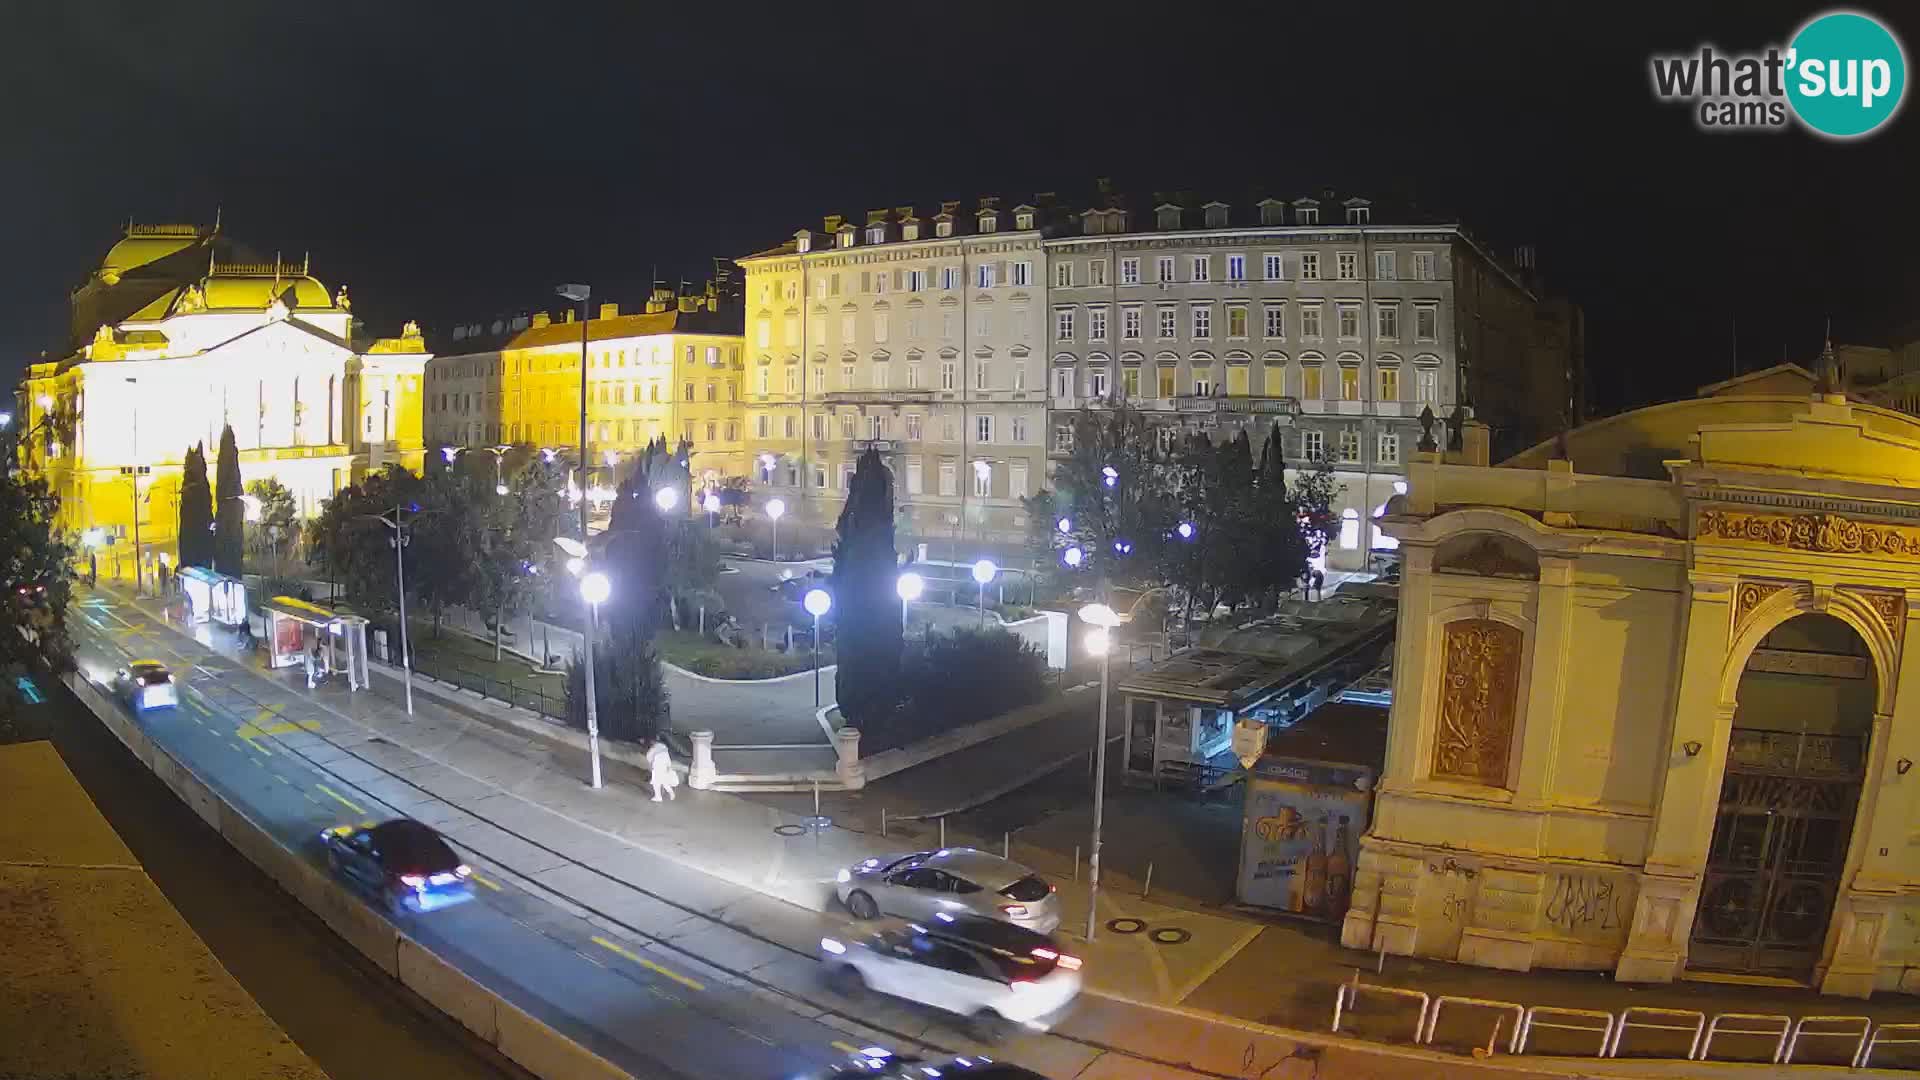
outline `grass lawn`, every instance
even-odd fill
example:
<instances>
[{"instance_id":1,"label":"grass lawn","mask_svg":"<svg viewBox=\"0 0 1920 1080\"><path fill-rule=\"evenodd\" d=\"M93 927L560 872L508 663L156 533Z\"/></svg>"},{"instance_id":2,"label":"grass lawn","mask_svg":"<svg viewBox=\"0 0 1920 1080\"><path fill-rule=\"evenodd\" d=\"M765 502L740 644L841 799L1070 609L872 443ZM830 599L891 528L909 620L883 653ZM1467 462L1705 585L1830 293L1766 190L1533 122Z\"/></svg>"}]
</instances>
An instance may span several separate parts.
<instances>
[{"instance_id":1,"label":"grass lawn","mask_svg":"<svg viewBox=\"0 0 1920 1080\"><path fill-rule=\"evenodd\" d=\"M798 647L792 654L754 648L738 649L707 640L694 633L669 630L661 631L656 640L661 659L698 674L713 678L730 679L764 679L810 670L813 665L813 656L810 650ZM830 647L821 651L819 659L822 666L834 664L833 651Z\"/></svg>"},{"instance_id":2,"label":"grass lawn","mask_svg":"<svg viewBox=\"0 0 1920 1080\"><path fill-rule=\"evenodd\" d=\"M535 674L532 662L504 650L496 664L492 642L480 641L444 626L437 637L433 636L432 621L409 618L410 643L422 669L431 675L431 669L449 665L473 676L525 685L545 684L557 692L562 680L562 676Z\"/></svg>"}]
</instances>

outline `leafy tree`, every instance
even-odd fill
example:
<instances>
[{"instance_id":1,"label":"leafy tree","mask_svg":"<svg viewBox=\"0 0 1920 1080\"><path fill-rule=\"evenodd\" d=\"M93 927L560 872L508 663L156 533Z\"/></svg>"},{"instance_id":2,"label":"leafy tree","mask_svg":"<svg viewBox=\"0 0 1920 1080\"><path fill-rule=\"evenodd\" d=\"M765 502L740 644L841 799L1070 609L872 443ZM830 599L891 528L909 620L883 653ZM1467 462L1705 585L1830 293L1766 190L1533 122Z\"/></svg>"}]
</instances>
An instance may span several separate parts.
<instances>
[{"instance_id":1,"label":"leafy tree","mask_svg":"<svg viewBox=\"0 0 1920 1080\"><path fill-rule=\"evenodd\" d=\"M71 597L73 547L53 526L60 502L41 478L9 469L0 475L0 583L7 591L0 613L0 670L17 673L40 668L61 672L73 669L72 646L65 620ZM10 713L20 693L13 679L0 679L0 724Z\"/></svg>"},{"instance_id":2,"label":"leafy tree","mask_svg":"<svg viewBox=\"0 0 1920 1080\"><path fill-rule=\"evenodd\" d=\"M236 577L244 574L243 547L245 508L239 497L243 492L237 445L231 425L223 427L218 451L214 492L214 534L213 565L218 572Z\"/></svg>"},{"instance_id":3,"label":"leafy tree","mask_svg":"<svg viewBox=\"0 0 1920 1080\"><path fill-rule=\"evenodd\" d=\"M661 479L670 477L672 466L661 444L647 454L617 490L606 531L589 544L595 568L607 575L613 588L600 610L600 638L588 644L593 648L597 717L603 734L639 742L650 739L669 724L670 700L654 642L668 598L669 530L652 498L655 467L665 470ZM567 715L572 725L585 728L584 666L578 656L568 670Z\"/></svg>"},{"instance_id":4,"label":"leafy tree","mask_svg":"<svg viewBox=\"0 0 1920 1080\"><path fill-rule=\"evenodd\" d=\"M347 486L325 502L321 513L308 527L310 546L319 553L351 602L362 611L391 612L395 607L395 558L388 528L372 518L394 511L395 506L424 509L425 488L420 478L396 464L366 477L360 484ZM405 551L407 579L410 589L419 574L422 550L417 541ZM413 535L417 538L431 531L430 519L424 519Z\"/></svg>"},{"instance_id":5,"label":"leafy tree","mask_svg":"<svg viewBox=\"0 0 1920 1080\"><path fill-rule=\"evenodd\" d=\"M850 723L860 727L884 719L899 702L902 630L897 589L898 561L895 542L893 478L875 449L870 447L858 459L837 528L832 579L838 670L836 681L840 710Z\"/></svg>"},{"instance_id":6,"label":"leafy tree","mask_svg":"<svg viewBox=\"0 0 1920 1080\"><path fill-rule=\"evenodd\" d=\"M1046 547L1050 564L1057 563L1060 549L1077 546L1082 556L1078 574L1085 579L1130 584L1154 578L1153 561L1146 546L1156 544L1169 515L1166 501L1172 488L1169 466L1156 433L1139 411L1123 404L1110 410L1080 415L1074 427L1074 446L1067 459L1056 464L1050 497L1029 503L1035 512L1035 539ZM1056 523L1064 517L1070 527L1062 534Z\"/></svg>"},{"instance_id":7,"label":"leafy tree","mask_svg":"<svg viewBox=\"0 0 1920 1080\"><path fill-rule=\"evenodd\" d=\"M1000 627L961 628L949 634L934 633L907 644L901 660L901 685L904 689L905 707L891 712L885 721L863 728L862 749L885 750L1036 702L1046 695L1044 653L1017 635Z\"/></svg>"},{"instance_id":8,"label":"leafy tree","mask_svg":"<svg viewBox=\"0 0 1920 1080\"><path fill-rule=\"evenodd\" d=\"M203 445L197 445L188 449L184 460L178 511L178 557L181 566L212 567L214 558L214 514Z\"/></svg>"},{"instance_id":9,"label":"leafy tree","mask_svg":"<svg viewBox=\"0 0 1920 1080\"><path fill-rule=\"evenodd\" d=\"M276 478L269 477L252 481L246 485L246 492L259 503L259 519L248 532L248 554L258 562L265 561L269 572L278 573L287 541L298 539L299 525L297 506L292 492Z\"/></svg>"}]
</instances>

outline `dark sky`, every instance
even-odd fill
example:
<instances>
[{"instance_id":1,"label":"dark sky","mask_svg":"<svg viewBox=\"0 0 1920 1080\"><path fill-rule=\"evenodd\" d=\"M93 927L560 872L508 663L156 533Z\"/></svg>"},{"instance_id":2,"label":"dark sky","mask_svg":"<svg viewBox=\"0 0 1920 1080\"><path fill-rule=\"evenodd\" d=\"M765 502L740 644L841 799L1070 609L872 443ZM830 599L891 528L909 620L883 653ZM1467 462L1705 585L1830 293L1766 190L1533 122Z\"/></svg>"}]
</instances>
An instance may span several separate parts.
<instances>
[{"instance_id":1,"label":"dark sky","mask_svg":"<svg viewBox=\"0 0 1920 1080\"><path fill-rule=\"evenodd\" d=\"M703 280L708 259L765 248L827 212L1043 189L1077 197L1105 174L1132 191L1341 188L1453 210L1500 247L1531 241L1550 280L1585 304L1598 403L1613 407L1682 393L1730 371L1736 320L1740 362L1749 369L1814 352L1829 313L1839 340L1873 340L1920 315L1920 114L1912 107L1868 141L1837 145L1800 133L1738 136L1697 133L1685 110L1651 101L1648 53L1782 42L1818 5L1469 3L1190 5L711 4L273 3L208 1L185 4L51 3L9 7L0 70L1 341L5 375L63 338L65 294L84 280L128 219L205 221L221 205L227 232L265 253L311 251L317 277L348 285L370 330L390 330L410 316L432 328L550 303L553 282L582 279L626 305L642 299L650 268ZM1910 49L1920 46L1920 22L1882 5Z\"/></svg>"}]
</instances>

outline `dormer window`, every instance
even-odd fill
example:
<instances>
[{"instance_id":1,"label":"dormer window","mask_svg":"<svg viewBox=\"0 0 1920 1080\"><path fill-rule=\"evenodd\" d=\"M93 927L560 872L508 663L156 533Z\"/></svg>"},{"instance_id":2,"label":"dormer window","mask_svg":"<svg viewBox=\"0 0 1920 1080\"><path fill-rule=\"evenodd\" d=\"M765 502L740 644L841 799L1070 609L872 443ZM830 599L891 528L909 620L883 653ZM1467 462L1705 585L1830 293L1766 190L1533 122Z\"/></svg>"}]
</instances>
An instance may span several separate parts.
<instances>
[{"instance_id":1,"label":"dormer window","mask_svg":"<svg viewBox=\"0 0 1920 1080\"><path fill-rule=\"evenodd\" d=\"M933 235L938 236L953 236L953 222L949 220L947 221L937 221L933 223Z\"/></svg>"},{"instance_id":2,"label":"dormer window","mask_svg":"<svg viewBox=\"0 0 1920 1080\"><path fill-rule=\"evenodd\" d=\"M1228 205L1221 203L1210 203L1205 208L1205 223L1208 228L1224 228L1228 226L1229 209Z\"/></svg>"},{"instance_id":3,"label":"dormer window","mask_svg":"<svg viewBox=\"0 0 1920 1080\"><path fill-rule=\"evenodd\" d=\"M837 246L841 248L851 248L855 241L855 230L850 224L841 228L837 234Z\"/></svg>"},{"instance_id":4,"label":"dormer window","mask_svg":"<svg viewBox=\"0 0 1920 1080\"><path fill-rule=\"evenodd\" d=\"M886 229L884 225L874 225L867 228L867 242L871 244L879 244L886 242Z\"/></svg>"},{"instance_id":5,"label":"dormer window","mask_svg":"<svg viewBox=\"0 0 1920 1080\"><path fill-rule=\"evenodd\" d=\"M1177 206L1165 205L1156 208L1156 219L1157 227L1162 230L1179 229L1181 222L1181 208Z\"/></svg>"},{"instance_id":6,"label":"dormer window","mask_svg":"<svg viewBox=\"0 0 1920 1080\"><path fill-rule=\"evenodd\" d=\"M920 225L916 222L903 223L902 230L902 236L903 240L911 241L920 239Z\"/></svg>"},{"instance_id":7,"label":"dormer window","mask_svg":"<svg viewBox=\"0 0 1920 1080\"><path fill-rule=\"evenodd\" d=\"M1296 223L1302 225L1319 225L1318 209L1317 205L1304 205L1296 204L1295 211Z\"/></svg>"},{"instance_id":8,"label":"dormer window","mask_svg":"<svg viewBox=\"0 0 1920 1080\"><path fill-rule=\"evenodd\" d=\"M1284 204L1277 200L1268 199L1260 202L1260 221L1261 225L1278 226L1284 224Z\"/></svg>"},{"instance_id":9,"label":"dormer window","mask_svg":"<svg viewBox=\"0 0 1920 1080\"><path fill-rule=\"evenodd\" d=\"M989 212L981 214L979 218L979 231L984 234L997 232L997 214Z\"/></svg>"},{"instance_id":10,"label":"dormer window","mask_svg":"<svg viewBox=\"0 0 1920 1080\"><path fill-rule=\"evenodd\" d=\"M1031 212L1022 212L1016 214L1015 221L1017 230L1030 230L1034 228L1034 214Z\"/></svg>"},{"instance_id":11,"label":"dormer window","mask_svg":"<svg viewBox=\"0 0 1920 1080\"><path fill-rule=\"evenodd\" d=\"M796 236L796 250L800 253L808 253L811 249L811 234L804 231Z\"/></svg>"},{"instance_id":12,"label":"dormer window","mask_svg":"<svg viewBox=\"0 0 1920 1080\"><path fill-rule=\"evenodd\" d=\"M1347 211L1347 224L1352 225L1370 225L1370 206L1348 206Z\"/></svg>"}]
</instances>

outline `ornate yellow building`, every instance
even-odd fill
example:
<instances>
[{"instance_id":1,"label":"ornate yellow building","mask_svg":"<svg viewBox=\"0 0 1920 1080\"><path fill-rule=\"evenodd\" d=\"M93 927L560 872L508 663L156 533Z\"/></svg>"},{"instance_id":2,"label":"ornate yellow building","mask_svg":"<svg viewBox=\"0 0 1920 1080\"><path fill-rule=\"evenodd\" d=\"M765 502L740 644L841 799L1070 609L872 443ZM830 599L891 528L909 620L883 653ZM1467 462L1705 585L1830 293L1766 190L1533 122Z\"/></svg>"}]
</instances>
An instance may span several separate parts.
<instances>
[{"instance_id":1,"label":"ornate yellow building","mask_svg":"<svg viewBox=\"0 0 1920 1080\"><path fill-rule=\"evenodd\" d=\"M419 329L410 323L401 337L356 344L346 290L331 293L301 262L252 260L235 250L216 226L132 225L71 300L76 345L67 357L31 365L20 389L14 421L24 434L21 450L26 467L43 472L62 499L61 525L72 530L98 528L131 541L136 510L146 557L174 549L182 461L190 446L204 443L210 474L223 426L233 426L245 483L272 476L288 487L305 515L360 473L394 460L418 469L422 452L421 387L427 355Z\"/></svg>"},{"instance_id":2,"label":"ornate yellow building","mask_svg":"<svg viewBox=\"0 0 1920 1080\"><path fill-rule=\"evenodd\" d=\"M585 326L588 384L589 452L597 469L610 453L617 458L635 452L657 437L692 443L691 471L697 489L748 473L743 443L742 350L739 312L711 287L705 295L683 295L657 289L642 313L621 314L616 304L604 303ZM466 447L523 444L571 451L579 446L581 325L568 310L557 323L544 311L522 319L455 327L451 346L427 365L426 425L432 443Z\"/></svg>"},{"instance_id":3,"label":"ornate yellow building","mask_svg":"<svg viewBox=\"0 0 1920 1080\"><path fill-rule=\"evenodd\" d=\"M1613 970L1622 981L1667 981L1699 969L1779 977L1840 994L1920 990L1920 760L1920 664L1905 668L1906 633L1920 615L1920 419L1836 394L1831 358L1810 396L1802 370L1780 368L1706 389L1700 397L1596 421L1494 468L1418 454L1381 523L1405 553L1390 744L1342 938L1347 945L1522 970L1539 967Z\"/></svg>"}]
</instances>

